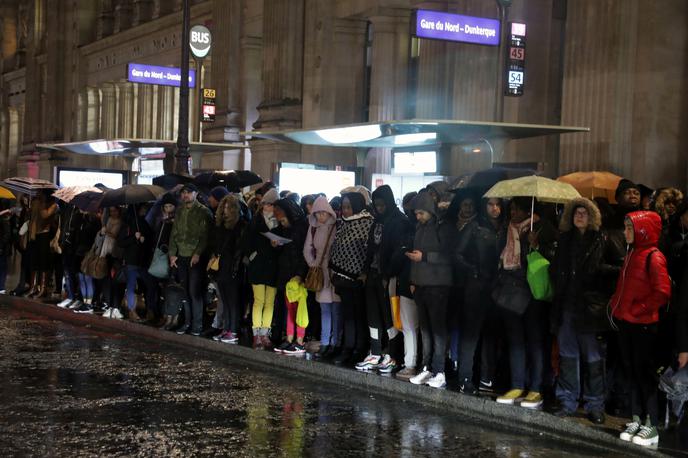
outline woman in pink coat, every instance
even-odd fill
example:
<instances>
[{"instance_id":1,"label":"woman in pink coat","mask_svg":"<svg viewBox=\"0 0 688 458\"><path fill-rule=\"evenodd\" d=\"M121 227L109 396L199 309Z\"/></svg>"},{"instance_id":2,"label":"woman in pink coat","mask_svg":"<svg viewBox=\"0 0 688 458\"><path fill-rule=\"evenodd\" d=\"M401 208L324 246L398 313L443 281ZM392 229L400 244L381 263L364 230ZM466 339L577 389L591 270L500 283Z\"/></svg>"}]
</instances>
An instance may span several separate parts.
<instances>
[{"instance_id":1,"label":"woman in pink coat","mask_svg":"<svg viewBox=\"0 0 688 458\"><path fill-rule=\"evenodd\" d=\"M340 298L335 294L334 289L330 281L330 274L328 268L331 248L334 241L337 220L336 214L325 197L321 196L314 201L308 220L309 227L304 248L304 257L309 267L321 267L323 272L323 289L316 292L316 301L320 304L321 312L321 345L317 356L322 358L334 355L339 349L341 343L342 327L343 323L341 317Z\"/></svg>"}]
</instances>

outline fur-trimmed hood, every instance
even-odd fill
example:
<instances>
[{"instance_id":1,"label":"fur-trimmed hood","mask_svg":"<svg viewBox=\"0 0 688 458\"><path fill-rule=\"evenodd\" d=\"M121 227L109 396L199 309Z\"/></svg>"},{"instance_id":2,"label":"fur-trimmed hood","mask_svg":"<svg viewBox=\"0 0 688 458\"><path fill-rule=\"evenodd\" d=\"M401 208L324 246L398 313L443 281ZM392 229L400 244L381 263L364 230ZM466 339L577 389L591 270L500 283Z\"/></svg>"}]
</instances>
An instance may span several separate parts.
<instances>
[{"instance_id":1,"label":"fur-trimmed hood","mask_svg":"<svg viewBox=\"0 0 688 458\"><path fill-rule=\"evenodd\" d=\"M569 232L573 227L573 217L574 209L581 207L585 208L588 212L589 216L588 230L599 231L602 224L602 219L600 211L594 202L586 198L575 198L566 204L560 221L559 229L563 232Z\"/></svg>"},{"instance_id":2,"label":"fur-trimmed hood","mask_svg":"<svg viewBox=\"0 0 688 458\"><path fill-rule=\"evenodd\" d=\"M667 204L673 203L677 210L683 199L683 193L679 190L675 188L665 188L658 191L655 200L655 210L662 218L662 220L667 221L671 215L669 215L666 208Z\"/></svg>"}]
</instances>

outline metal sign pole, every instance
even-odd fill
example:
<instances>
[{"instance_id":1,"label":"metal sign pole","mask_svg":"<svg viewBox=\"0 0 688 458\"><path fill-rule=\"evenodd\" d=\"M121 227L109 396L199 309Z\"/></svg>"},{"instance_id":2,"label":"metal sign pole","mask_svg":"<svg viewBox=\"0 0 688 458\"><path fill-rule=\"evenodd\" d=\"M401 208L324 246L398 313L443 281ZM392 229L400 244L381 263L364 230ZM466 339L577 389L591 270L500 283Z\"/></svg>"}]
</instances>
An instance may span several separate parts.
<instances>
[{"instance_id":1,"label":"metal sign pole","mask_svg":"<svg viewBox=\"0 0 688 458\"><path fill-rule=\"evenodd\" d=\"M190 34L190 11L189 0L183 0L183 14L181 52L181 72L178 127L177 148L175 156L175 173L186 175L190 174L189 165L189 137L188 133L189 125L189 46L188 42Z\"/></svg>"}]
</instances>

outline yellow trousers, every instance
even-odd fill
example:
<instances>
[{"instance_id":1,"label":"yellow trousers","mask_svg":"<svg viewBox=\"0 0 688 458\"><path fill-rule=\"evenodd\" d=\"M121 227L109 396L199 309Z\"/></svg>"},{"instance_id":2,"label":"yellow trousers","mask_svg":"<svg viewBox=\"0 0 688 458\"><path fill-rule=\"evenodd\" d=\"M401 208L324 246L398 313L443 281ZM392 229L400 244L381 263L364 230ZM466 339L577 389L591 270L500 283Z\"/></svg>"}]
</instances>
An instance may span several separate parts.
<instances>
[{"instance_id":1,"label":"yellow trousers","mask_svg":"<svg viewBox=\"0 0 688 458\"><path fill-rule=\"evenodd\" d=\"M271 327L274 309L274 305L277 288L261 284L253 284L252 287L254 298L252 317L252 325L253 329L265 328L269 329Z\"/></svg>"}]
</instances>

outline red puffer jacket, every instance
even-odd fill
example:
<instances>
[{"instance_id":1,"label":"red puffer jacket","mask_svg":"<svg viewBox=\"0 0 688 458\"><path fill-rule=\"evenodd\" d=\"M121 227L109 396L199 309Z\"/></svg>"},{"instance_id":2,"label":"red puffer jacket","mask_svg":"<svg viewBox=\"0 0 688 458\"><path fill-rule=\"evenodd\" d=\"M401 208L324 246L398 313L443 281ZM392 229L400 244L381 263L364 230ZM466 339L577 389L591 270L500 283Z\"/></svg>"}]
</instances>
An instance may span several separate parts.
<instances>
[{"instance_id":1,"label":"red puffer jacket","mask_svg":"<svg viewBox=\"0 0 688 458\"><path fill-rule=\"evenodd\" d=\"M668 303L671 293L671 282L667 269L666 260L663 254L656 248L660 237L662 226L661 218L657 213L648 211L638 211L627 214L627 218L631 219L634 230L634 244L626 256L623 267L618 280L615 293L610 302L613 316L618 319L637 324L647 324L656 323L659 319L659 308Z\"/></svg>"}]
</instances>

